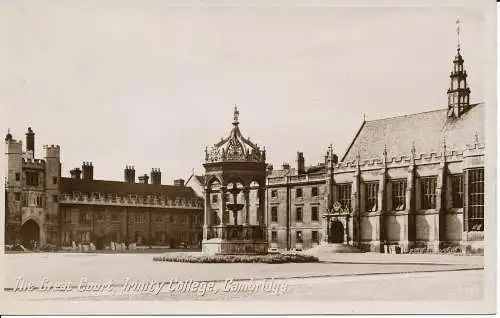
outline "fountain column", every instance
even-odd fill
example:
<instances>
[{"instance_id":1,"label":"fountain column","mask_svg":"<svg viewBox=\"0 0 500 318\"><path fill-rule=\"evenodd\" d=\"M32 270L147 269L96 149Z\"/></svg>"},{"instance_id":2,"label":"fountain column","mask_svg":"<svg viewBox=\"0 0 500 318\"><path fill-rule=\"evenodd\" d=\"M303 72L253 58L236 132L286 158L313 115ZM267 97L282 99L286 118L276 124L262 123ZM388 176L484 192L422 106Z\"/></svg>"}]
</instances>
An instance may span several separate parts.
<instances>
[{"instance_id":1,"label":"fountain column","mask_svg":"<svg viewBox=\"0 0 500 318\"><path fill-rule=\"evenodd\" d=\"M258 192L259 207L258 210L258 225L262 227L266 225L264 212L265 210L265 187L259 185Z\"/></svg>"},{"instance_id":2,"label":"fountain column","mask_svg":"<svg viewBox=\"0 0 500 318\"><path fill-rule=\"evenodd\" d=\"M250 204L250 199L249 197L250 189L248 186L244 188L243 193L244 191L245 209L245 218L244 225L249 225Z\"/></svg>"},{"instance_id":3,"label":"fountain column","mask_svg":"<svg viewBox=\"0 0 500 318\"><path fill-rule=\"evenodd\" d=\"M226 208L226 187L221 185L220 190L221 197L220 200L220 219L221 217L220 225L221 225L219 238L225 239L226 237L225 233L226 229L225 230L226 220L225 216Z\"/></svg>"},{"instance_id":4,"label":"fountain column","mask_svg":"<svg viewBox=\"0 0 500 318\"><path fill-rule=\"evenodd\" d=\"M220 214L221 220L220 224L223 226L226 225L225 210L226 212L226 187L221 185L220 190L221 197L220 202Z\"/></svg>"},{"instance_id":5,"label":"fountain column","mask_svg":"<svg viewBox=\"0 0 500 318\"><path fill-rule=\"evenodd\" d=\"M233 187L228 190L228 192L232 194L233 198L233 202L227 205L227 209L231 211L233 213L234 225L238 225L238 213L241 209L243 206L242 204L238 204L237 201L237 196L241 190L237 188L237 186L233 184Z\"/></svg>"},{"instance_id":6,"label":"fountain column","mask_svg":"<svg viewBox=\"0 0 500 318\"><path fill-rule=\"evenodd\" d=\"M205 187L205 200L204 219L203 237L204 241L208 239L208 231L210 224L211 203L210 198L210 187Z\"/></svg>"}]
</instances>

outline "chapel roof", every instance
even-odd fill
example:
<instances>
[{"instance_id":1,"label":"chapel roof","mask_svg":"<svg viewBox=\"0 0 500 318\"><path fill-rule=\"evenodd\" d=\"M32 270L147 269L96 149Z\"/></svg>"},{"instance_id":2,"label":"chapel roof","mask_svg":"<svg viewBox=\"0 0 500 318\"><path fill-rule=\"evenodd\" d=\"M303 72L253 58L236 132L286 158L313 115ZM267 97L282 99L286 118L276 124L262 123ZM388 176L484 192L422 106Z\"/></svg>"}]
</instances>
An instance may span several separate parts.
<instances>
[{"instance_id":1,"label":"chapel roof","mask_svg":"<svg viewBox=\"0 0 500 318\"><path fill-rule=\"evenodd\" d=\"M410 153L413 146L416 153L440 152L444 139L448 150L463 151L467 145L472 145L477 138L483 144L485 139L484 122L484 103L472 104L470 109L457 118L451 118L447 116L447 109L443 109L368 121L364 121L354 139L341 160L343 162L351 162L357 160L358 153L361 160L366 160L383 157L384 146L387 150L388 158L411 154Z\"/></svg>"}]
</instances>

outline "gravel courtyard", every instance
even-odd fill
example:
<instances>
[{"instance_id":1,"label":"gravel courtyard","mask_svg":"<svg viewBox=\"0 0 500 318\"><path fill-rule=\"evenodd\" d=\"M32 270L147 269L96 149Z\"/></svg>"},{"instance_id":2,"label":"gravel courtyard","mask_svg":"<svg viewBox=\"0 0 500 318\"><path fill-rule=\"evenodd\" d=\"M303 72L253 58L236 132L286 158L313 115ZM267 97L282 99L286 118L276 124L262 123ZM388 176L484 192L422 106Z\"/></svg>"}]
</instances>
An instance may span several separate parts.
<instances>
[{"instance_id":1,"label":"gravel courtyard","mask_svg":"<svg viewBox=\"0 0 500 318\"><path fill-rule=\"evenodd\" d=\"M250 299L291 300L295 299L338 300L362 299L371 300L413 300L430 298L429 289L433 300L456 300L461 299L478 300L483 298L483 256L421 255L385 255L372 253L354 254L331 254L319 255L321 263L289 264L196 264L152 262L153 254L123 254L29 253L25 254L8 254L5 258L5 286L11 297L27 299L144 299L149 300L158 299ZM215 292L198 293L194 292L172 292L165 287L154 292L122 291L132 281L158 284L162 282L201 282L214 284ZM81 292L82 280L87 287L95 283L109 285L107 290ZM62 285L61 290L41 291L42 282ZM254 285L260 282L269 284L269 288L242 290L240 285ZM30 281L34 287L32 291L17 291L18 288L25 288Z\"/></svg>"}]
</instances>

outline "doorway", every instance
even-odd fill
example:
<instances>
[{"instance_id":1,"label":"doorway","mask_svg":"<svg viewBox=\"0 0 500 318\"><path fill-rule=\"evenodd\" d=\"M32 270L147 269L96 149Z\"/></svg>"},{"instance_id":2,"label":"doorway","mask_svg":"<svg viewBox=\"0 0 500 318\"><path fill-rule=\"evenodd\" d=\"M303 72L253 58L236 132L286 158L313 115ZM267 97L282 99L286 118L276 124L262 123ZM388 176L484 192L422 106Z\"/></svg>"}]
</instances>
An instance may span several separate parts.
<instances>
[{"instance_id":1,"label":"doorway","mask_svg":"<svg viewBox=\"0 0 500 318\"><path fill-rule=\"evenodd\" d=\"M343 243L344 241L344 228L343 223L337 220L335 220L331 222L330 229L329 238L330 236L330 243Z\"/></svg>"},{"instance_id":2,"label":"doorway","mask_svg":"<svg viewBox=\"0 0 500 318\"><path fill-rule=\"evenodd\" d=\"M32 249L34 248L34 244L36 241L39 245L40 243L40 229L39 225L33 220L31 219L27 221L21 226L20 234L21 238L21 243L25 248Z\"/></svg>"}]
</instances>

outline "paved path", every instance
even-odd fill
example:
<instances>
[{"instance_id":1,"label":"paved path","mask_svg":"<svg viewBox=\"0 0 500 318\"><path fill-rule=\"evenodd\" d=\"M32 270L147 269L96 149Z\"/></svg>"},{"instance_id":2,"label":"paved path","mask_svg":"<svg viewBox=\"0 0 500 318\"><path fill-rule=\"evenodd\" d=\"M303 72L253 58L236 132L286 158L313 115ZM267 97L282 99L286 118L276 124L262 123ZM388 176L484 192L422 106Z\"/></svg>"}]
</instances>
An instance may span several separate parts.
<instances>
[{"instance_id":1,"label":"paved path","mask_svg":"<svg viewBox=\"0 0 500 318\"><path fill-rule=\"evenodd\" d=\"M283 301L287 300L316 301L476 301L484 300L484 272L480 270L455 271L399 274L385 274L354 276L337 276L318 278L300 278L267 280L235 281L229 280L206 284L203 288L177 288L173 285L166 285L160 290L143 291L125 290L121 287L117 287L111 290L103 292L82 292L74 289L70 292L54 292L8 293L13 299L52 300L163 300L274 300Z\"/></svg>"},{"instance_id":2,"label":"paved path","mask_svg":"<svg viewBox=\"0 0 500 318\"><path fill-rule=\"evenodd\" d=\"M219 293L208 293L202 296L191 293L164 292L157 295L145 294L112 297L109 299L152 300L241 300L273 300L336 301L412 301L416 300L427 301L474 301L483 299L483 270L470 270L468 271L460 271L425 273L395 274L368 275L364 276L294 279L288 279L266 283L270 286L257 291L237 292L233 291L231 283L224 282L217 285Z\"/></svg>"},{"instance_id":3,"label":"paved path","mask_svg":"<svg viewBox=\"0 0 500 318\"><path fill-rule=\"evenodd\" d=\"M39 288L44 278L46 282L68 284L72 292L44 292L38 291L29 293L13 291L12 296L40 299L82 297L82 293L78 291L78 287L89 287L93 281L104 285L109 282L111 293L106 294L113 299L123 297L116 294L127 282L138 283L180 281L215 282L219 289L224 289L227 280L255 279L274 278L291 286L300 286L289 289L278 297L310 297L333 299L354 297L356 294L332 292L345 284L368 292L355 297L368 297L374 292L373 297L383 297L401 289L411 289L409 279L404 283L407 273L424 275L421 282L432 285L433 280L439 286L448 286L451 291L470 283L482 287L482 280L477 273L482 273L483 257L474 257L435 255L384 255L372 253L358 254L331 254L321 255L322 263L292 264L193 264L153 262L151 254L66 254L35 253L31 254L12 254L6 256L6 286L12 290L18 282L33 282L34 287ZM161 292L155 295L139 295L126 291L127 297L155 297L159 299L192 298L201 297L195 294L182 292L177 295ZM249 296L245 293L228 292L230 293L204 293L203 299L226 297L244 298ZM465 281L444 279L432 279L425 275L438 275L440 274L464 277ZM372 281L370 277L387 278L365 288L365 282ZM85 292L84 297L96 297L102 299L105 293ZM274 298L279 296L262 293L253 293L252 297ZM391 290L384 293L373 291L383 285ZM417 289L416 294L426 296ZM81 284L83 278L86 282ZM474 297L481 296L476 293Z\"/></svg>"},{"instance_id":4,"label":"paved path","mask_svg":"<svg viewBox=\"0 0 500 318\"><path fill-rule=\"evenodd\" d=\"M6 272L10 274L5 279L6 287L15 287L17 279L21 278L37 283L46 277L50 280L59 281L70 281L76 284L84 277L90 281L105 281L112 280L114 285L121 285L127 277L135 279L150 280L165 280L176 278L180 280L192 279L197 280L223 280L227 278L239 279L246 278L268 278L339 275L348 275L368 273L384 273L426 271L451 270L471 268L482 268L482 257L445 256L437 255L395 255L365 254L347 254L327 255L322 257L323 262L319 263L275 264L207 264L152 262L152 255L142 254L67 254L34 253L6 255Z\"/></svg>"}]
</instances>

